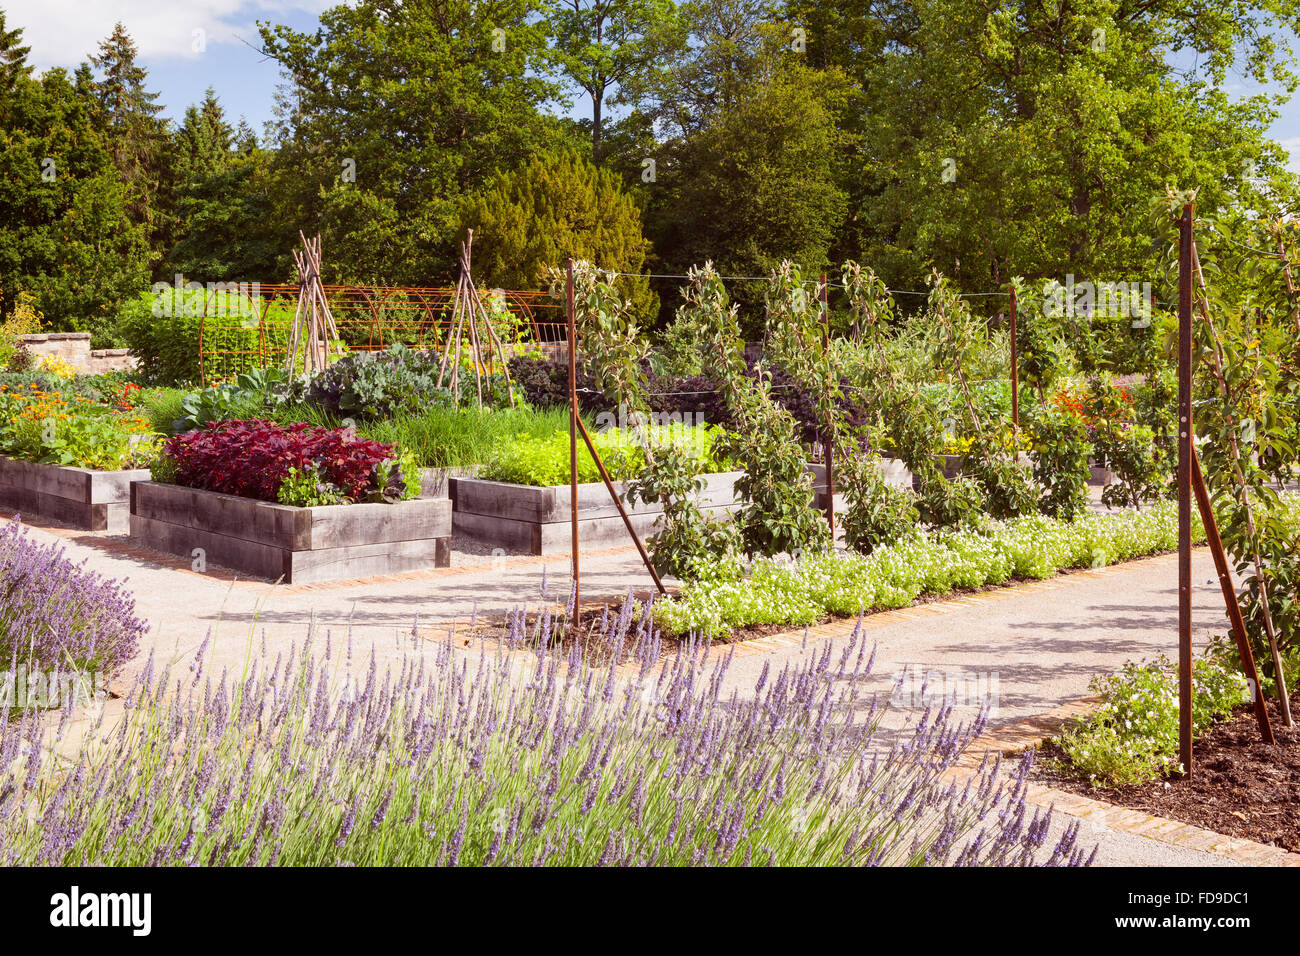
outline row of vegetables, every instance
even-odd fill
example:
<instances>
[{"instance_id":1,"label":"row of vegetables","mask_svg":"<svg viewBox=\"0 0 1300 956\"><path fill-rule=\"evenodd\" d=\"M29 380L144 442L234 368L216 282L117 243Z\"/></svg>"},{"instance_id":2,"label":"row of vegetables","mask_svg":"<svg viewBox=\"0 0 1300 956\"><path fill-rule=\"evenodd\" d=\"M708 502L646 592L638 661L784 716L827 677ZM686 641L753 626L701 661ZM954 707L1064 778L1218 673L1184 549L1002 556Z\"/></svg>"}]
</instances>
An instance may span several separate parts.
<instances>
[{"instance_id":1,"label":"row of vegetables","mask_svg":"<svg viewBox=\"0 0 1300 956\"><path fill-rule=\"evenodd\" d=\"M427 448L403 441L403 427L419 402L438 402L427 355L399 348L386 353L347 358L313 383L283 383L272 372L181 395L175 421L160 422L158 411L173 395L137 384L124 375L77 376L70 369L17 375L0 373L0 455L19 460L103 470L151 467L157 480L295 505L399 500L419 495L419 468L432 463ZM521 385L516 408L486 409L477 417L536 416L532 429L497 440L477 464L484 479L544 486L568 481L568 436L555 410L532 412L556 401L557 362L531 357L515 359L512 370ZM1115 385L1105 394L1079 386L1044 397L1052 407L1073 413L1094 438L1120 437L1109 444L1154 450L1155 442L1124 411L1132 405L1131 386ZM675 444L697 459L703 472L727 471L734 465L714 449L729 424L720 407L714 408L699 380L676 382L678 395L697 392L678 422L654 428L653 442ZM644 444L619 427L601 429L603 413L584 401L584 411L608 471L615 480L637 478L643 466ZM948 430L935 454L962 456L970 451L970 439ZM1005 382L983 385L978 398L996 412L1009 396ZM793 387L782 398L815 436L810 408L806 415ZM318 422L273 420L278 403ZM585 454L579 458L579 480L599 480L594 463ZM382 442L371 437L376 423L388 425L399 440ZM933 385L929 399L939 407L952 398ZM1016 444L1028 451L1029 440L1021 433ZM505 391L493 387L503 405Z\"/></svg>"}]
</instances>

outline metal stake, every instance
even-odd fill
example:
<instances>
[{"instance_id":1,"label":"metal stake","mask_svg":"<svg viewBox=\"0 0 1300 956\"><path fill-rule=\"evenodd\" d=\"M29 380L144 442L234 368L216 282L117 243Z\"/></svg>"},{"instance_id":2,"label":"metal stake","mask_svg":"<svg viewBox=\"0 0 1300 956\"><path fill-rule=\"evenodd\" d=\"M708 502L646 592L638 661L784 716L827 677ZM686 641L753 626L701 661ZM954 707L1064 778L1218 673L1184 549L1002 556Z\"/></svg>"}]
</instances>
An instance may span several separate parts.
<instances>
[{"instance_id":1,"label":"metal stake","mask_svg":"<svg viewBox=\"0 0 1300 956\"><path fill-rule=\"evenodd\" d=\"M1018 363L1018 321L1017 294L1014 286L1010 290L1009 311L1010 333L1010 372L1013 430L1016 435L1019 430L1019 386Z\"/></svg>"},{"instance_id":2,"label":"metal stake","mask_svg":"<svg viewBox=\"0 0 1300 956\"><path fill-rule=\"evenodd\" d=\"M576 330L573 275L573 261L570 257L567 264L566 295L568 332L569 399L570 405L570 456L571 474L570 478L571 518L571 551L573 586L573 619L578 620L580 612L580 578L578 502L577 442L579 413L576 386Z\"/></svg>"},{"instance_id":3,"label":"metal stake","mask_svg":"<svg viewBox=\"0 0 1300 956\"><path fill-rule=\"evenodd\" d=\"M1189 780L1193 774L1192 705L1192 662L1193 656L1191 590L1191 477L1194 452L1193 439L1192 385L1193 355L1192 328L1192 266L1193 206L1188 202L1179 221L1179 243L1178 432L1178 465L1177 484L1178 506L1179 636L1178 655L1179 693L1179 754L1183 772Z\"/></svg>"},{"instance_id":4,"label":"metal stake","mask_svg":"<svg viewBox=\"0 0 1300 956\"><path fill-rule=\"evenodd\" d=\"M1267 711L1264 697L1233 581L1197 453L1193 446L1192 457L1192 485L1207 537L1207 542L1214 560L1230 624L1238 650L1244 674L1253 692L1253 707L1262 737L1268 745L1276 742Z\"/></svg>"}]
</instances>

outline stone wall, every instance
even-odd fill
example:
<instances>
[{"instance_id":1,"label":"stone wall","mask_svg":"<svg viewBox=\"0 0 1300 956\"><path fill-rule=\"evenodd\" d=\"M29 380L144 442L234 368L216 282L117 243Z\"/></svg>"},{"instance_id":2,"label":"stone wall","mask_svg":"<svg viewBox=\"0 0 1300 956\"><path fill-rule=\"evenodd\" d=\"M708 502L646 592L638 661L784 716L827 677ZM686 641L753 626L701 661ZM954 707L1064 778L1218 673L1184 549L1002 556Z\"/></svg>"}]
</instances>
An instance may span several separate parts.
<instances>
[{"instance_id":1,"label":"stone wall","mask_svg":"<svg viewBox=\"0 0 1300 956\"><path fill-rule=\"evenodd\" d=\"M105 349L91 350L90 345L90 332L66 332L62 333L41 333L22 336L20 341L37 362L44 356L53 355L64 359L80 373L97 374L134 368L137 360L125 349Z\"/></svg>"}]
</instances>

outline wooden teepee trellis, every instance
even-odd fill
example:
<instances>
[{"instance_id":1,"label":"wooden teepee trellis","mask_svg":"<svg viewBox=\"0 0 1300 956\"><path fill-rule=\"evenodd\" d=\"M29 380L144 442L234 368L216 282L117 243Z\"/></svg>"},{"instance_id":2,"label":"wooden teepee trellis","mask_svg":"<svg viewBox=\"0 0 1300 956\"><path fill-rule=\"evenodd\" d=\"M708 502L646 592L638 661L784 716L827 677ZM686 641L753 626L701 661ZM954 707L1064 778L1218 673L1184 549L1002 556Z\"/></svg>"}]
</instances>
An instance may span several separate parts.
<instances>
[{"instance_id":1,"label":"wooden teepee trellis","mask_svg":"<svg viewBox=\"0 0 1300 956\"><path fill-rule=\"evenodd\" d=\"M439 371L438 386L442 386L450 368L449 386L453 393L454 401L459 404L460 380L460 352L462 339L468 334L479 408L483 403L483 370L487 367L494 349L505 377L511 406L516 403L503 346L493 327L471 276L471 251L473 232L470 228L465 241L461 244L460 271L450 326L451 332L445 344Z\"/></svg>"},{"instance_id":2,"label":"wooden teepee trellis","mask_svg":"<svg viewBox=\"0 0 1300 956\"><path fill-rule=\"evenodd\" d=\"M303 371L309 375L327 368L331 345L340 338L323 287L321 277L321 238L319 234L308 240L300 229L299 235L303 245L302 251L294 250L293 254L299 277L297 306L287 351L286 368L290 378L296 374L298 348L303 349Z\"/></svg>"}]
</instances>

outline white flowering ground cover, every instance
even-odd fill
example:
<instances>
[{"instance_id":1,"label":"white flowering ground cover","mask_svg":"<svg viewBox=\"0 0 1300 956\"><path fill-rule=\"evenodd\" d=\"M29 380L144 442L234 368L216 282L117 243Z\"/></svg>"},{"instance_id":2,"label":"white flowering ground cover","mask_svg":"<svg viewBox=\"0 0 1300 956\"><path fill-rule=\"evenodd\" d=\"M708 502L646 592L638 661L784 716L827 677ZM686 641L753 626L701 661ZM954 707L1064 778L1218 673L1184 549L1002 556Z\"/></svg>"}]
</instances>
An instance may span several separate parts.
<instances>
[{"instance_id":1,"label":"white flowering ground cover","mask_svg":"<svg viewBox=\"0 0 1300 956\"><path fill-rule=\"evenodd\" d=\"M1162 502L1141 510L1124 510L1066 521L1036 515L1002 521L988 520L977 528L955 532L920 532L913 538L867 555L840 553L756 560L748 570L720 565L683 587L679 595L655 603L656 622L668 632L724 639L735 629L768 624L799 626L825 619L905 606L921 597L1021 580L1044 579L1064 569L1098 567L1172 550L1177 546L1176 503ZM1205 535L1198 517L1193 520L1193 542L1204 543ZM1292 495L1291 517L1300 516L1300 502Z\"/></svg>"}]
</instances>

